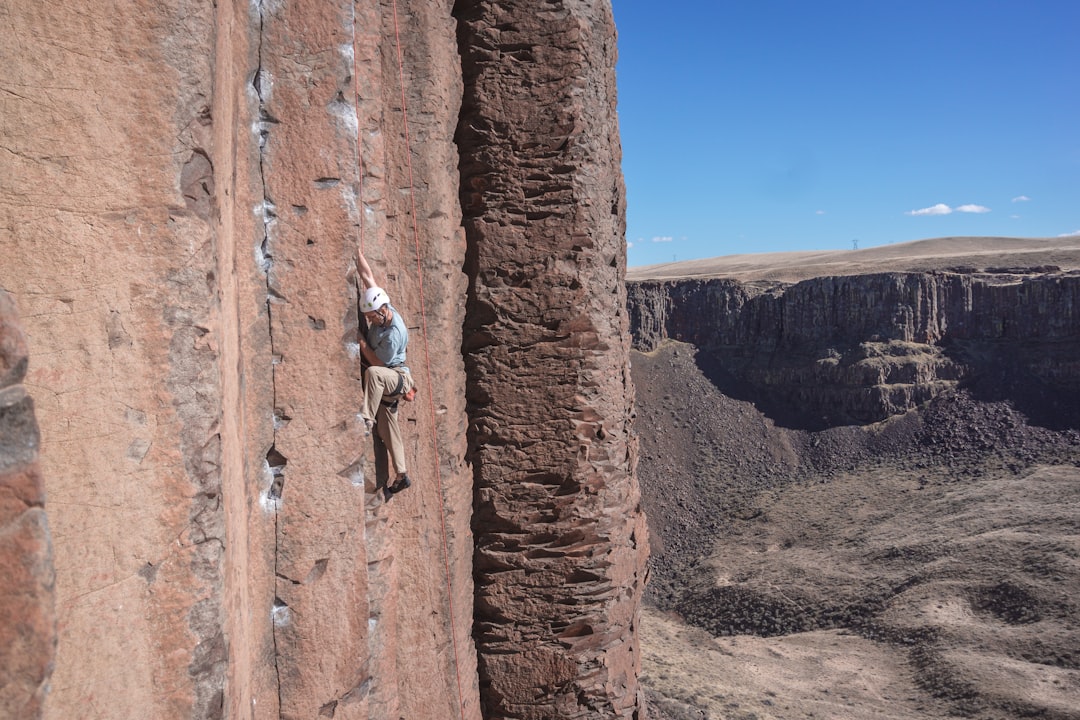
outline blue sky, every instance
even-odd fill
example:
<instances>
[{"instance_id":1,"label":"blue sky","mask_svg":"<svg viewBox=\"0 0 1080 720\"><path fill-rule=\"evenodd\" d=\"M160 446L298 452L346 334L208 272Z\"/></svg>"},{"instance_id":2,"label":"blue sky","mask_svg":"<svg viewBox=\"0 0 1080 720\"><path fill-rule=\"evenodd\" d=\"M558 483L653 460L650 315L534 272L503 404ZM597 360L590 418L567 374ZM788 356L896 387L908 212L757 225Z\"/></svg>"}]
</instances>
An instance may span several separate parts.
<instances>
[{"instance_id":1,"label":"blue sky","mask_svg":"<svg viewBox=\"0 0 1080 720\"><path fill-rule=\"evenodd\" d=\"M628 201L628 258L631 266L744 253L861 248L941 236L1052 237L1080 232L1080 1L1074 0L753 0L666 0L612 0L619 37L619 118Z\"/></svg>"}]
</instances>

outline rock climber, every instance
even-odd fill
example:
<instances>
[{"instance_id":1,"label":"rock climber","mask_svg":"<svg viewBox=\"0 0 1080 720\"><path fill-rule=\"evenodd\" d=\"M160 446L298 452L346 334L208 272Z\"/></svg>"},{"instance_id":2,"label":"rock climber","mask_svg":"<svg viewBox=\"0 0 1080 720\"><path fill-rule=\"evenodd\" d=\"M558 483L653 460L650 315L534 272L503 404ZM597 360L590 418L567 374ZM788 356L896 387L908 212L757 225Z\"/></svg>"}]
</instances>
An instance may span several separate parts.
<instances>
[{"instance_id":1,"label":"rock climber","mask_svg":"<svg viewBox=\"0 0 1080 720\"><path fill-rule=\"evenodd\" d=\"M361 352L368 365L364 375L364 396L361 413L365 428L365 436L370 436L373 426L389 450L396 477L394 483L387 483L385 490L387 498L410 487L403 444L398 419L398 401L402 399L411 400L415 394L415 387L409 369L405 366L408 329L400 314L391 304L386 292L377 284L370 266L361 250L357 248L357 270L363 285L361 308L368 330L358 338Z\"/></svg>"}]
</instances>

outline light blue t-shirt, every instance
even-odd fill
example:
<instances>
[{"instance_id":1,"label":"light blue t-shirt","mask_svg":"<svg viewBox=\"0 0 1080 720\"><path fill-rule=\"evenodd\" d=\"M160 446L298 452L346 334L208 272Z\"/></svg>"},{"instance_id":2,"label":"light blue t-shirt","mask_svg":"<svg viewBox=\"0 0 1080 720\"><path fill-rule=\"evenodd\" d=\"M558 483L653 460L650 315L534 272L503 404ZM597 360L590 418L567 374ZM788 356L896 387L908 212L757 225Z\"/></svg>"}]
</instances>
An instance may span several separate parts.
<instances>
[{"instance_id":1,"label":"light blue t-shirt","mask_svg":"<svg viewBox=\"0 0 1080 720\"><path fill-rule=\"evenodd\" d=\"M403 366L406 360L406 349L408 342L408 330L400 314L392 306L388 306L393 314L391 323L385 327L375 324L368 325L367 342L379 359L389 367Z\"/></svg>"}]
</instances>

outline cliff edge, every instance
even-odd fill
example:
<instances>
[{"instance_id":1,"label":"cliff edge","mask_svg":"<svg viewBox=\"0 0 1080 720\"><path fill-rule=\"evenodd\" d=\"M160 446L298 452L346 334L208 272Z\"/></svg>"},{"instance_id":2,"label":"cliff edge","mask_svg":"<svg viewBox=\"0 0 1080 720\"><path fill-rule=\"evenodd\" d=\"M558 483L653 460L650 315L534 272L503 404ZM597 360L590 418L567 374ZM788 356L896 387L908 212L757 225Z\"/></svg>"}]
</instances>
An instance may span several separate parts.
<instances>
[{"instance_id":1,"label":"cliff edge","mask_svg":"<svg viewBox=\"0 0 1080 720\"><path fill-rule=\"evenodd\" d=\"M628 283L631 323L636 350L651 351L665 338L688 342L702 350L698 361L717 386L733 397L754 401L780 425L809 429L872 423L903 414L963 384L989 397L1010 398L1036 421L1057 427L1072 424L1080 398L1080 367L1075 359L1080 348L1080 273L1076 261L1080 254L1073 241L985 240L983 254L955 256L957 239L911 243L904 248L868 249L869 256L847 258L843 270L832 263L828 269L840 274L803 278L810 266L760 258L756 270L749 256L702 262L713 271L732 270L731 277L693 277L680 280L642 279Z\"/></svg>"}]
</instances>

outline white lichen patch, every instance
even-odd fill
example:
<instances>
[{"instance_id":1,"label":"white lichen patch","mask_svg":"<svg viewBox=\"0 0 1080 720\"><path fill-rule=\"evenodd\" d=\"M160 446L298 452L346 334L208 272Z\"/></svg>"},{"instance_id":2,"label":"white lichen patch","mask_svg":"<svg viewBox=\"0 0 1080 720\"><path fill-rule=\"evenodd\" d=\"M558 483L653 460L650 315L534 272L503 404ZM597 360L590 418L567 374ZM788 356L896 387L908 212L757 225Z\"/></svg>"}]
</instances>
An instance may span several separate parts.
<instances>
[{"instance_id":1,"label":"white lichen patch","mask_svg":"<svg viewBox=\"0 0 1080 720\"><path fill-rule=\"evenodd\" d=\"M364 487L365 475L362 468L358 465L354 472L349 474L348 478L351 484L355 487Z\"/></svg>"},{"instance_id":2,"label":"white lichen patch","mask_svg":"<svg viewBox=\"0 0 1080 720\"><path fill-rule=\"evenodd\" d=\"M274 472L268 462L264 460L262 469L261 482L262 488L259 495L259 504L263 511L268 514L275 514L281 508L281 498L273 496L272 491L275 478Z\"/></svg>"},{"instance_id":3,"label":"white lichen patch","mask_svg":"<svg viewBox=\"0 0 1080 720\"><path fill-rule=\"evenodd\" d=\"M286 605L277 601L273 604L271 615L274 627L282 627L288 625L291 620L291 613L290 608Z\"/></svg>"},{"instance_id":4,"label":"white lichen patch","mask_svg":"<svg viewBox=\"0 0 1080 720\"><path fill-rule=\"evenodd\" d=\"M354 49L352 43L343 43L338 46L338 49L343 58L349 63L350 69L354 60Z\"/></svg>"},{"instance_id":5,"label":"white lichen patch","mask_svg":"<svg viewBox=\"0 0 1080 720\"><path fill-rule=\"evenodd\" d=\"M355 138L358 132L358 118L354 105L340 96L330 102L327 108L329 113L340 121L348 132L350 137Z\"/></svg>"}]
</instances>

